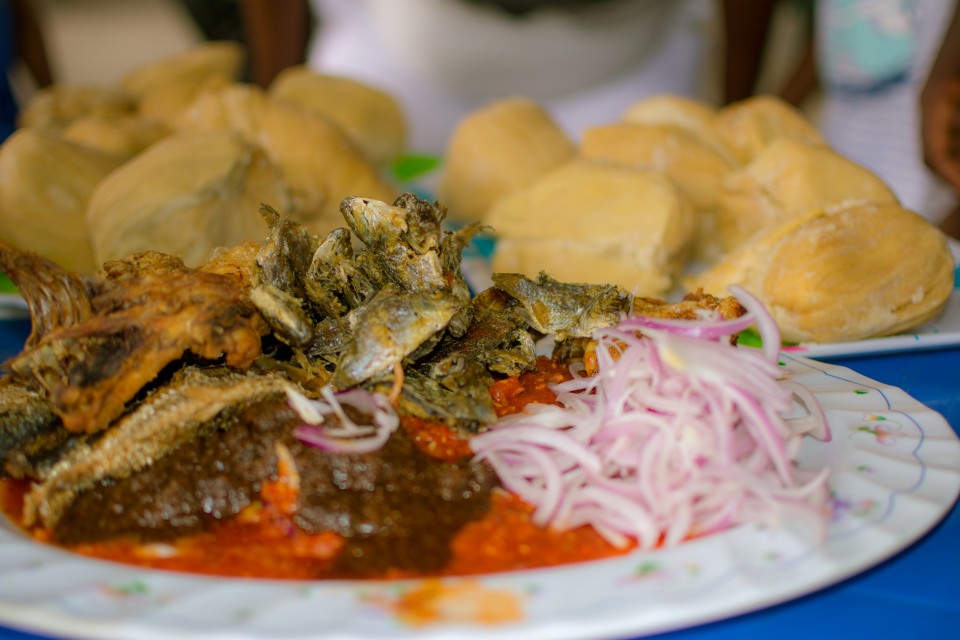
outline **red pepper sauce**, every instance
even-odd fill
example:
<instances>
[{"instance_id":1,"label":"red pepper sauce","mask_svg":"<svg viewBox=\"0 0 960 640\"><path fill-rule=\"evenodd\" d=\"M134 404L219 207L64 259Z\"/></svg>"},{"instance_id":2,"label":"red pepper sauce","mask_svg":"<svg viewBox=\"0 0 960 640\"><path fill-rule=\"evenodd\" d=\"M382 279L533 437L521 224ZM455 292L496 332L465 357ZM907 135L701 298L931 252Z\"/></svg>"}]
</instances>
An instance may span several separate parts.
<instances>
[{"instance_id":1,"label":"red pepper sauce","mask_svg":"<svg viewBox=\"0 0 960 640\"><path fill-rule=\"evenodd\" d=\"M413 416L406 416L401 419L401 425L412 438L415 445L424 453L434 458L446 461L456 461L473 455L468 440L462 437L447 425L440 423L432 423Z\"/></svg>"},{"instance_id":2,"label":"red pepper sauce","mask_svg":"<svg viewBox=\"0 0 960 640\"><path fill-rule=\"evenodd\" d=\"M556 364L547 357L539 357L537 363L537 370L523 373L518 377L512 377L504 379L493 384L490 390L498 417L518 413L529 403L556 404L556 396L548 387L572 378L566 366Z\"/></svg>"},{"instance_id":3,"label":"red pepper sauce","mask_svg":"<svg viewBox=\"0 0 960 640\"><path fill-rule=\"evenodd\" d=\"M337 533L306 534L290 520L296 508L297 479L280 455L278 479L263 486L260 501L205 533L180 537L176 541L146 545L123 539L71 547L72 551L89 556L152 568L213 575L283 579L321 579L328 576L333 562L344 543ZM610 557L630 550L614 548L590 527L561 532L532 523L533 508L515 496L495 490L488 514L464 527L451 542L452 558L443 575L467 575L553 566ZM571 378L567 368L540 357L537 370L496 382L490 390L498 416L515 413L531 402L554 403L557 399L548 386ZM447 426L407 416L400 422L423 452L439 459L452 461L472 456L468 441ZM7 479L0 481L0 506L13 523L22 522L22 502L29 483ZM37 541L49 542L49 532L41 530L32 532Z\"/></svg>"},{"instance_id":4,"label":"red pepper sauce","mask_svg":"<svg viewBox=\"0 0 960 640\"><path fill-rule=\"evenodd\" d=\"M314 579L326 575L343 544L343 537L333 532L309 534L296 527L280 505L286 504L289 494L281 472L281 478L265 485L262 490L262 500L242 510L237 516L218 524L208 532L180 537L174 541L152 544L143 544L123 539L72 546L70 550L87 556L153 568L211 575L284 579Z\"/></svg>"},{"instance_id":5,"label":"red pepper sauce","mask_svg":"<svg viewBox=\"0 0 960 640\"><path fill-rule=\"evenodd\" d=\"M586 526L567 531L561 531L543 527L532 522L533 508L514 495L498 490L493 495L491 509L483 519L467 524L452 541L453 557L446 570L446 575L463 575L499 572L553 566L599 559L627 553L634 547L616 548L604 540L594 529Z\"/></svg>"},{"instance_id":6,"label":"red pepper sauce","mask_svg":"<svg viewBox=\"0 0 960 640\"><path fill-rule=\"evenodd\" d=\"M152 544L138 544L124 539L74 546L70 550L83 555L151 568L219 576L287 579L315 579L325 575L343 544L342 538L333 532L309 536L295 527L287 533L264 526L255 519L251 522L245 522L248 513L244 512L208 533L180 538L172 543Z\"/></svg>"}]
</instances>

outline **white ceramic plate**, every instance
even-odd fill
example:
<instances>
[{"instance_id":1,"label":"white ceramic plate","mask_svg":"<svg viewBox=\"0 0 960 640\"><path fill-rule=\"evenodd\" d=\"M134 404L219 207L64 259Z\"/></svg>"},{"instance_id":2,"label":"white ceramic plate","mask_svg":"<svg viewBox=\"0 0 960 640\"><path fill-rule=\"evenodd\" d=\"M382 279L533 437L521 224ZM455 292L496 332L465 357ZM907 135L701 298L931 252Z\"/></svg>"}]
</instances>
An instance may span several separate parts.
<instances>
[{"instance_id":1,"label":"white ceramic plate","mask_svg":"<svg viewBox=\"0 0 960 640\"><path fill-rule=\"evenodd\" d=\"M873 381L845 368L784 354L784 367L787 374L810 387L826 409L833 434L829 443L807 439L801 458L803 466L831 467L835 513L822 546L788 527L774 531L745 526L666 550L638 552L614 559L557 568L461 579L367 582L294 582L221 579L147 570L87 559L34 543L0 519L0 623L53 636L113 640L238 638L272 640L294 638L383 639L495 637L516 640L621 637L676 629L759 609L823 588L877 564L915 542L949 512L960 490L960 442L944 419L900 390Z\"/></svg>"}]
</instances>

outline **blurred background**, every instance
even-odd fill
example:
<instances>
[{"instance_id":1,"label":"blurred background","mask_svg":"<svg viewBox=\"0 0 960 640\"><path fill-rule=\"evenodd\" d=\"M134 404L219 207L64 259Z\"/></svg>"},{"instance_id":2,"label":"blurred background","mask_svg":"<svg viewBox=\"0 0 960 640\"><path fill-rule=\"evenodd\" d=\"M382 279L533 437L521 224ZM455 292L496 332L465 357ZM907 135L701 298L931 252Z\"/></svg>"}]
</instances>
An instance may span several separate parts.
<instances>
[{"instance_id":1,"label":"blurred background","mask_svg":"<svg viewBox=\"0 0 960 640\"><path fill-rule=\"evenodd\" d=\"M126 72L139 65L179 52L205 38L181 0L32 0L43 32L54 77L60 83L113 84ZM781 86L784 77L792 71L804 36L804 22L794 3L780 3L758 88L774 92ZM27 81L21 81L19 91L28 93L32 90ZM816 108L815 96L804 105L805 110Z\"/></svg>"},{"instance_id":2,"label":"blurred background","mask_svg":"<svg viewBox=\"0 0 960 640\"><path fill-rule=\"evenodd\" d=\"M76 83L113 84L126 72L137 66L181 51L202 40L202 35L181 2L177 0L32 0L41 25L54 77L57 82Z\"/></svg>"}]
</instances>

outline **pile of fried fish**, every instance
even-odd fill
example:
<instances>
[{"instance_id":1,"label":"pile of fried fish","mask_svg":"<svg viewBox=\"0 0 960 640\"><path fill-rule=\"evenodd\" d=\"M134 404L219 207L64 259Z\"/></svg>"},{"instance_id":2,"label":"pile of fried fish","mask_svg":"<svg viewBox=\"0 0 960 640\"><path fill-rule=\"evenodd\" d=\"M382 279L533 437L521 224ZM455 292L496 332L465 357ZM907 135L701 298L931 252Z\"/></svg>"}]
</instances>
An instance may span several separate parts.
<instances>
[{"instance_id":1,"label":"pile of fried fish","mask_svg":"<svg viewBox=\"0 0 960 640\"><path fill-rule=\"evenodd\" d=\"M66 545L125 537L148 543L204 531L253 504L264 484L278 478L278 458L289 453L300 477L294 524L307 533L335 531L347 541L336 563L344 575L374 574L389 569L435 572L447 561L449 540L466 523L484 515L497 480L490 466L470 459L440 460L423 453L400 428L379 452L347 455L305 445L292 434L301 420L288 404L285 391L290 385L312 398L323 388L387 391L402 377L398 413L448 425L466 439L497 419L489 388L495 380L536 368L538 339L552 335L563 358L581 350L593 328L615 324L635 303L629 293L616 286L561 283L543 274L535 280L518 274L493 274L493 287L473 293L461 273L462 250L484 229L478 224L447 230L444 207L405 193L392 204L361 197L346 198L340 206L346 225L318 238L268 206L262 207L266 240L218 250L205 265L191 269L174 256L149 251L106 263L96 277L74 274L35 254L0 243L0 268L15 282L31 310L32 330L22 352L0 366L0 475L30 481L24 500L23 525L48 531L52 540Z\"/></svg>"}]
</instances>

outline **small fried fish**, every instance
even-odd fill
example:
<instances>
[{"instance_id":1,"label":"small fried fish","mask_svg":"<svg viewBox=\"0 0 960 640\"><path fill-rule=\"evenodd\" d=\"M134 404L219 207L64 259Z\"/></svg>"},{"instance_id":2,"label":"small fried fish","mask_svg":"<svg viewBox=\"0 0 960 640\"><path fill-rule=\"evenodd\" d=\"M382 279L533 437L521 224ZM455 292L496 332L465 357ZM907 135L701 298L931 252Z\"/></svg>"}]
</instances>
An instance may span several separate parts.
<instances>
[{"instance_id":1,"label":"small fried fish","mask_svg":"<svg viewBox=\"0 0 960 640\"><path fill-rule=\"evenodd\" d=\"M305 278L306 293L311 302L326 316L337 318L360 306L367 300L373 297L379 288L356 262L350 230L341 227L331 231L321 243L313 256Z\"/></svg>"},{"instance_id":2,"label":"small fried fish","mask_svg":"<svg viewBox=\"0 0 960 640\"><path fill-rule=\"evenodd\" d=\"M385 280L405 290L416 291L450 288L450 284L445 277L440 258L441 231L437 213L428 215L423 208L410 210L368 198L352 197L341 202L341 212L353 232L367 247L367 253L372 255Z\"/></svg>"},{"instance_id":3,"label":"small fried fish","mask_svg":"<svg viewBox=\"0 0 960 640\"><path fill-rule=\"evenodd\" d=\"M344 348L332 380L333 388L342 389L355 386L377 374L387 371L445 328L453 316L461 307L460 303L452 293L440 290L405 292L389 287L382 290L356 314L351 323L353 338Z\"/></svg>"},{"instance_id":4,"label":"small fried fish","mask_svg":"<svg viewBox=\"0 0 960 640\"><path fill-rule=\"evenodd\" d=\"M596 328L612 326L618 323L622 317L630 311L633 297L625 290L615 285L596 285L559 282L542 273L536 281L520 274L510 273L495 273L492 277L495 286L520 302L525 312L525 318L532 328L543 334L555 333L558 341L571 337L587 337Z\"/></svg>"},{"instance_id":5,"label":"small fried fish","mask_svg":"<svg viewBox=\"0 0 960 640\"><path fill-rule=\"evenodd\" d=\"M270 234L259 250L256 259L257 264L260 268L262 280L293 296L302 300L307 298L303 278L307 271L312 257L319 243L307 230L304 226L289 218L282 217L277 211L264 204L261 208L261 214L270 227Z\"/></svg>"},{"instance_id":6,"label":"small fried fish","mask_svg":"<svg viewBox=\"0 0 960 640\"><path fill-rule=\"evenodd\" d=\"M0 476L4 476L5 466L4 461L14 452L28 442L49 432L55 431L60 424L52 405L41 393L14 379L10 376L0 375Z\"/></svg>"}]
</instances>

